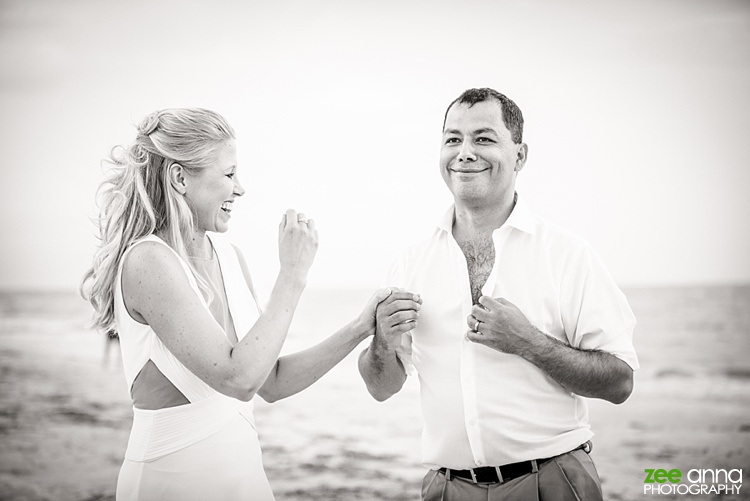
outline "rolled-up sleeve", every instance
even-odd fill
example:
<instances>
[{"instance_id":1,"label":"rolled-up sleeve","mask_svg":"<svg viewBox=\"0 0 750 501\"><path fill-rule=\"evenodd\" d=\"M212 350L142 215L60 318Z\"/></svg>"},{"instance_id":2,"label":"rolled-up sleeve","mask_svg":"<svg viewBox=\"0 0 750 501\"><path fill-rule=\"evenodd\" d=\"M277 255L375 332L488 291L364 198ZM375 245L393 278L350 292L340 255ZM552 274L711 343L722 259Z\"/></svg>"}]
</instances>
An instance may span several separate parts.
<instances>
[{"instance_id":1,"label":"rolled-up sleeve","mask_svg":"<svg viewBox=\"0 0 750 501\"><path fill-rule=\"evenodd\" d=\"M563 276L560 304L563 320L568 340L574 348L605 351L614 355L628 364L634 371L640 367L633 343L633 337L636 320L625 295L618 287L597 255L588 245L583 245L567 262Z\"/></svg>"}]
</instances>

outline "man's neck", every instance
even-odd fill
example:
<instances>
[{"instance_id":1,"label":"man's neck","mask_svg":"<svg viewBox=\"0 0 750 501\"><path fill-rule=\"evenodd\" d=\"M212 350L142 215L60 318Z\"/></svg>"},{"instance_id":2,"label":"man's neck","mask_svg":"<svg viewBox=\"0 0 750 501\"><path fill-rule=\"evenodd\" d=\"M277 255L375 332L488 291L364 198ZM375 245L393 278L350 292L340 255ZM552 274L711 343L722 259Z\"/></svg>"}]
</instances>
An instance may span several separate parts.
<instances>
[{"instance_id":1,"label":"man's neck","mask_svg":"<svg viewBox=\"0 0 750 501\"><path fill-rule=\"evenodd\" d=\"M473 240L480 237L491 235L494 230L500 227L506 222L512 211L515 205L515 193L511 193L508 197L497 202L480 206L476 205L465 204L458 200L455 201L455 218L452 232L456 240Z\"/></svg>"}]
</instances>

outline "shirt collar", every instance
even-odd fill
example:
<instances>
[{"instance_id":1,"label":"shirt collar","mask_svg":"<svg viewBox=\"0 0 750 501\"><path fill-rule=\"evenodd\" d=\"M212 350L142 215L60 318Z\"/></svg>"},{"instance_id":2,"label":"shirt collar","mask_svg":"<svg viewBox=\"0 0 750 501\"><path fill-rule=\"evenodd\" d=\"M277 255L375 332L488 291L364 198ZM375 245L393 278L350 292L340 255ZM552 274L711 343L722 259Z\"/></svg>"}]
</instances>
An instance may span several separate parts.
<instances>
[{"instance_id":1,"label":"shirt collar","mask_svg":"<svg viewBox=\"0 0 750 501\"><path fill-rule=\"evenodd\" d=\"M510 215L501 228L507 226L515 228L530 234L535 234L535 220L533 215L528 207L516 193L516 200L515 205ZM440 220L437 228L451 234L455 213L455 204L452 204Z\"/></svg>"}]
</instances>

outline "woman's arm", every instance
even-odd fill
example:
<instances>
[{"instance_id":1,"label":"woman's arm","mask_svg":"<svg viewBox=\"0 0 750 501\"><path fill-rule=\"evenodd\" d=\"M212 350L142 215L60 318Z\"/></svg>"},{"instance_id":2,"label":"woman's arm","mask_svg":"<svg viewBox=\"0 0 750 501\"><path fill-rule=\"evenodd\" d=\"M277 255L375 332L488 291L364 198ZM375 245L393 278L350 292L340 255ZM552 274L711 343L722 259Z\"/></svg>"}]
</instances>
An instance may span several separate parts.
<instances>
[{"instance_id":1,"label":"woman's arm","mask_svg":"<svg viewBox=\"0 0 750 501\"><path fill-rule=\"evenodd\" d=\"M318 237L311 219L308 224L298 222L295 211L288 211L280 226L279 247L281 267L265 311L241 341L233 346L191 287L179 261L169 249L158 243L146 242L135 247L129 254L123 265L122 291L126 306L134 318L151 326L170 352L192 372L217 391L242 400L250 400L262 385L275 365L301 294L306 284L307 275L317 249Z\"/></svg>"},{"instance_id":2,"label":"woman's arm","mask_svg":"<svg viewBox=\"0 0 750 501\"><path fill-rule=\"evenodd\" d=\"M258 390L258 394L267 402L274 402L298 393L314 383L340 362L364 340L375 333L375 313L377 306L391 294L391 289L381 289L373 295L358 318L352 321L321 342L305 350L279 358L262 387ZM238 247L234 247L247 285L254 298L255 294L251 275L244 256Z\"/></svg>"},{"instance_id":3,"label":"woman's arm","mask_svg":"<svg viewBox=\"0 0 750 501\"><path fill-rule=\"evenodd\" d=\"M262 387L258 390L258 394L266 401L273 402L293 395L305 389L318 380L342 360L363 340L373 332L361 325L356 321L352 321L332 335L316 345L302 351L279 358Z\"/></svg>"},{"instance_id":4,"label":"woman's arm","mask_svg":"<svg viewBox=\"0 0 750 501\"><path fill-rule=\"evenodd\" d=\"M265 401L272 402L291 396L308 387L319 379L342 360L367 337L373 335L375 330L374 313L378 304L390 295L390 289L383 289L376 292L369 300L360 316L323 341L308 349L289 355L281 357L276 364L258 393Z\"/></svg>"}]
</instances>

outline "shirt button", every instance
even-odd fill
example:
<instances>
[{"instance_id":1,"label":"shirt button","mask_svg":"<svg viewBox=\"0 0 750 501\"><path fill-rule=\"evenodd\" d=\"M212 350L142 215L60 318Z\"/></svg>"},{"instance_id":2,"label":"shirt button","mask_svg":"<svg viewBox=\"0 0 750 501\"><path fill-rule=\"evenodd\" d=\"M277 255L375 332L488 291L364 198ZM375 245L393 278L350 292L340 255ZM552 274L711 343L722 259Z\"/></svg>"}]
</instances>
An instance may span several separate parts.
<instances>
[{"instance_id":1,"label":"shirt button","mask_svg":"<svg viewBox=\"0 0 750 501\"><path fill-rule=\"evenodd\" d=\"M480 466L484 465L484 462L480 460L476 461L476 463L479 467Z\"/></svg>"}]
</instances>

